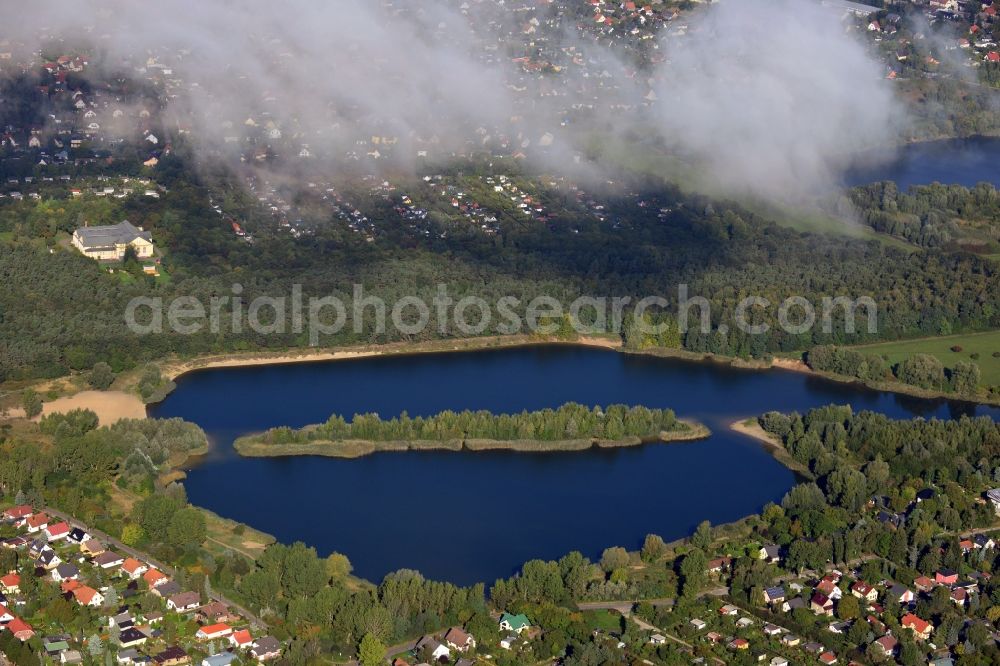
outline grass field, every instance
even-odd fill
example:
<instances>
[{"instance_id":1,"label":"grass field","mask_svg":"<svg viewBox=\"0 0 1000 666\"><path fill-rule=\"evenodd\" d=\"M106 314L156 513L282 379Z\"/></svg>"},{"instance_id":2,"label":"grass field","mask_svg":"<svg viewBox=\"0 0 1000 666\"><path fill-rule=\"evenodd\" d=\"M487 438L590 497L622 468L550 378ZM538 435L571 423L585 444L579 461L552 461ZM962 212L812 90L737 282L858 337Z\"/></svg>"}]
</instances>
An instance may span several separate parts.
<instances>
[{"instance_id":1,"label":"grass field","mask_svg":"<svg viewBox=\"0 0 1000 666\"><path fill-rule=\"evenodd\" d=\"M890 363L896 363L913 354L920 353L930 354L938 358L946 367L950 367L959 361L971 361L970 355L978 352L979 358L975 360L982 372L982 383L987 386L1000 385L1000 358L994 357L993 352L1000 352L1000 330L992 332L938 337L861 346L857 348L866 352L887 356ZM951 352L951 347L957 345L963 348L961 352Z\"/></svg>"},{"instance_id":2,"label":"grass field","mask_svg":"<svg viewBox=\"0 0 1000 666\"><path fill-rule=\"evenodd\" d=\"M584 612L584 620L592 629L600 629L606 633L615 634L620 634L622 631L622 616L617 611L605 610L599 610L593 611L589 610Z\"/></svg>"}]
</instances>

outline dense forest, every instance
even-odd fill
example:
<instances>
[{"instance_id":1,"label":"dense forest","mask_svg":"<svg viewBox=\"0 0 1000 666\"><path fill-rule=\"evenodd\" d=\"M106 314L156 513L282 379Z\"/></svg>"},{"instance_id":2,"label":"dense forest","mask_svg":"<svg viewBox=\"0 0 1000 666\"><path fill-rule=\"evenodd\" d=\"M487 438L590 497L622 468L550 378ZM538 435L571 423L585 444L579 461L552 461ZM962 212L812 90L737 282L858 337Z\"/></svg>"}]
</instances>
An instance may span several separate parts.
<instances>
[{"instance_id":1,"label":"dense forest","mask_svg":"<svg viewBox=\"0 0 1000 666\"><path fill-rule=\"evenodd\" d=\"M567 403L558 408L515 414L496 414L486 411L445 411L429 417L411 417L405 413L386 421L376 414L356 414L349 422L339 415L335 415L321 425L297 430L286 427L271 429L258 439L269 444L301 443L320 440L334 441L351 439L377 441L451 440L460 439L527 440L547 441L594 438L616 440L626 437L651 437L665 431L683 430L689 427L678 420L672 410L652 409L640 406L611 405L605 408L596 407L592 409L575 403Z\"/></svg>"},{"instance_id":2,"label":"dense forest","mask_svg":"<svg viewBox=\"0 0 1000 666\"><path fill-rule=\"evenodd\" d=\"M410 295L432 303L439 284L446 284L453 299L476 294L491 304L508 295L521 301L514 309L523 317L526 304L536 296L551 296L566 304L583 295L643 297L664 295L676 309L678 286L686 283L689 295L708 298L712 331L704 335L697 325L662 342L690 350L753 358L823 344L843 344L1000 327L1000 276L994 263L972 256L934 251L911 253L881 243L803 233L771 222L736 205L683 194L660 183L642 185L644 206L609 194L606 208L615 225L579 215L553 191L546 205L557 206L549 223L507 223L495 237L474 229L416 237L389 215L372 243L333 222L302 238L259 232L252 246L236 238L209 205L209 191L221 191L234 202L246 197L225 175L187 171L180 150L157 166L157 179L169 190L156 202L53 203L28 201L0 206L0 279L6 287L0 294L0 379L58 376L105 361L117 371L166 355L284 348L309 345L308 332L297 333L287 320L283 331L261 336L247 329L135 335L124 324L125 305L134 297L192 296L207 304L212 297L231 296L233 283L241 284L244 304L261 295L285 296L299 283L306 297L334 295L351 304L353 283L391 303ZM164 252L163 267L170 280L108 273L92 261L60 247L56 239L90 217L104 222L126 217L148 228ZM871 296L879 306L877 334L867 333L862 309L857 333L845 333L842 308L835 309L830 332L819 325L802 334L786 333L777 323L777 305L794 294L819 305L823 296ZM342 331L318 339L322 346L459 336L449 322L439 322L434 307L424 333L414 336L376 328L371 307L355 322L351 307ZM767 298L774 307L751 310L754 321L771 324L766 334L749 335L733 325L734 309L747 293ZM690 318L698 322L699 308L693 307Z\"/></svg>"},{"instance_id":3,"label":"dense forest","mask_svg":"<svg viewBox=\"0 0 1000 666\"><path fill-rule=\"evenodd\" d=\"M991 184L981 183L972 188L955 185L932 184L911 187L908 191L902 193L894 182L888 181L854 188L850 192L850 200L857 207L864 222L878 231L899 237L922 247L973 250L983 252L997 252L1000 248L1000 194Z\"/></svg>"}]
</instances>

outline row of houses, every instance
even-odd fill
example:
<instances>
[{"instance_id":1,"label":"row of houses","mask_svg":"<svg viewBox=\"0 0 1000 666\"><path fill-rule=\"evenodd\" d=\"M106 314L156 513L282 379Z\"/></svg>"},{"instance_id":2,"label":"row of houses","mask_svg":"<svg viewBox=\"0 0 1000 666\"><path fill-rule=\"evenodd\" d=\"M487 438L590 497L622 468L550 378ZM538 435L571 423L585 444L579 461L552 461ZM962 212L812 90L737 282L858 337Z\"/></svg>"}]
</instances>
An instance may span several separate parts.
<instances>
[{"instance_id":1,"label":"row of houses","mask_svg":"<svg viewBox=\"0 0 1000 666\"><path fill-rule=\"evenodd\" d=\"M200 593L185 589L151 562L117 552L89 534L85 528L48 515L25 504L5 509L2 520L20 530L20 534L0 541L0 547L24 552L34 564L34 577L58 585L61 597L99 613L101 625L94 630L112 634L118 664L155 664L159 666L183 666L192 662L190 651L211 652L202 662L202 666L226 666L241 657L262 662L278 658L282 651L281 643L271 636L253 636L242 617L217 600L204 603ZM0 579L0 625L24 643L35 637L36 629L8 609L27 606L23 591L23 569L5 573ZM159 629L167 614L193 618L200 624L188 649L179 644L163 644L163 632ZM143 592L161 600L163 611L142 611L120 600L134 598ZM43 641L49 654L57 647L67 643L58 656L65 663L75 663L80 651L69 649L68 641L54 640L49 635ZM226 649L213 651L207 648L223 644ZM159 646L148 654L147 647Z\"/></svg>"}]
</instances>

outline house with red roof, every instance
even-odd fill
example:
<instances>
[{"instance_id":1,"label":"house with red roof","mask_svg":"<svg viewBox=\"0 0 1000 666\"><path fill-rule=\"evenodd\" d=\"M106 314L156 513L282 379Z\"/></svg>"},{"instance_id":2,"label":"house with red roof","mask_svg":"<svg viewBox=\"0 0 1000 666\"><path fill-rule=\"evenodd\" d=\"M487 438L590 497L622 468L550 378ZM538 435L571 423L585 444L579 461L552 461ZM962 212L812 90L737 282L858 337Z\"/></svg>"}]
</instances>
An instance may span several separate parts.
<instances>
[{"instance_id":1,"label":"house with red roof","mask_svg":"<svg viewBox=\"0 0 1000 666\"><path fill-rule=\"evenodd\" d=\"M908 613L901 618L901 626L911 630L917 640L924 640L930 637L933 630L933 625L929 622L922 619L912 613Z\"/></svg>"},{"instance_id":2,"label":"house with red roof","mask_svg":"<svg viewBox=\"0 0 1000 666\"><path fill-rule=\"evenodd\" d=\"M817 591L812 597L810 601L810 609L816 614L833 615L834 607L834 601L824 594Z\"/></svg>"},{"instance_id":3,"label":"house with red roof","mask_svg":"<svg viewBox=\"0 0 1000 666\"><path fill-rule=\"evenodd\" d=\"M121 566L121 570L132 580L136 580L149 570L149 567L144 563L132 557L127 557Z\"/></svg>"},{"instance_id":4,"label":"house with red roof","mask_svg":"<svg viewBox=\"0 0 1000 666\"><path fill-rule=\"evenodd\" d=\"M47 525L44 529L44 533L48 541L53 541L66 538L69 534L70 530L70 526L64 521L51 525Z\"/></svg>"},{"instance_id":5,"label":"house with red roof","mask_svg":"<svg viewBox=\"0 0 1000 666\"><path fill-rule=\"evenodd\" d=\"M831 651L825 651L819 655L819 661L824 664L832 665L837 663L838 659L836 655Z\"/></svg>"},{"instance_id":6,"label":"house with red roof","mask_svg":"<svg viewBox=\"0 0 1000 666\"><path fill-rule=\"evenodd\" d=\"M879 652L886 658L892 658L894 655L898 645L898 640L889 633L873 642Z\"/></svg>"},{"instance_id":7,"label":"house with red roof","mask_svg":"<svg viewBox=\"0 0 1000 666\"><path fill-rule=\"evenodd\" d=\"M227 624L223 623L219 623L202 627L196 632L196 638L199 640L212 640L231 635L233 632L232 628Z\"/></svg>"},{"instance_id":8,"label":"house with red roof","mask_svg":"<svg viewBox=\"0 0 1000 666\"><path fill-rule=\"evenodd\" d=\"M0 578L0 587L2 587L3 592L8 594L19 592L19 587L21 580L21 578L19 574L12 572Z\"/></svg>"},{"instance_id":9,"label":"house with red roof","mask_svg":"<svg viewBox=\"0 0 1000 666\"><path fill-rule=\"evenodd\" d=\"M42 530L47 526L50 519L45 513L38 513L30 516L26 519L25 524L29 533L36 533Z\"/></svg>"},{"instance_id":10,"label":"house with red roof","mask_svg":"<svg viewBox=\"0 0 1000 666\"><path fill-rule=\"evenodd\" d=\"M917 590L924 593L929 592L937 585L933 580L926 576L920 576L914 580L914 585Z\"/></svg>"},{"instance_id":11,"label":"house with red roof","mask_svg":"<svg viewBox=\"0 0 1000 666\"><path fill-rule=\"evenodd\" d=\"M870 602L876 601L878 597L877 589L863 581L857 581L852 585L851 590L852 595L860 599Z\"/></svg>"},{"instance_id":12,"label":"house with red roof","mask_svg":"<svg viewBox=\"0 0 1000 666\"><path fill-rule=\"evenodd\" d=\"M5 625L14 620L15 617L4 605L0 604L0 626Z\"/></svg>"},{"instance_id":13,"label":"house with red roof","mask_svg":"<svg viewBox=\"0 0 1000 666\"><path fill-rule=\"evenodd\" d=\"M952 585L958 582L958 572L948 569L941 569L935 573L935 582L942 585Z\"/></svg>"},{"instance_id":14,"label":"house with red roof","mask_svg":"<svg viewBox=\"0 0 1000 666\"><path fill-rule=\"evenodd\" d=\"M3 513L3 519L17 523L21 523L31 515L34 513L34 509L29 505L21 505L7 509Z\"/></svg>"},{"instance_id":15,"label":"house with red roof","mask_svg":"<svg viewBox=\"0 0 1000 666\"><path fill-rule=\"evenodd\" d=\"M155 569L150 569L142 575L143 579L151 589L169 581L169 579L166 575Z\"/></svg>"},{"instance_id":16,"label":"house with red roof","mask_svg":"<svg viewBox=\"0 0 1000 666\"><path fill-rule=\"evenodd\" d=\"M78 603L83 606L98 607L103 604L104 598L102 594L96 590L86 585L81 585L72 590L72 594Z\"/></svg>"},{"instance_id":17,"label":"house with red roof","mask_svg":"<svg viewBox=\"0 0 1000 666\"><path fill-rule=\"evenodd\" d=\"M15 618L7 624L6 629L10 631L16 638L22 642L25 642L31 639L35 634L33 628L27 623L19 618Z\"/></svg>"},{"instance_id":18,"label":"house with red roof","mask_svg":"<svg viewBox=\"0 0 1000 666\"><path fill-rule=\"evenodd\" d=\"M229 640L232 645L237 648L245 648L253 644L253 639L250 630L245 629L235 631L229 636Z\"/></svg>"}]
</instances>

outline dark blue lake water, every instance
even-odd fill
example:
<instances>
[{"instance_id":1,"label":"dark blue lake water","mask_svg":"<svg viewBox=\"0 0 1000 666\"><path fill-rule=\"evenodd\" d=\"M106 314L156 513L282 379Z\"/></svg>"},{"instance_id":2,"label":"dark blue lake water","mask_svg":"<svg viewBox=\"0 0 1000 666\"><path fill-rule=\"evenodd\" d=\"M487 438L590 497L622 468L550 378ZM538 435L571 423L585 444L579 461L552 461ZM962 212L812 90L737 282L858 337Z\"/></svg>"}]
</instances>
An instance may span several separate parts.
<instances>
[{"instance_id":1,"label":"dark blue lake water","mask_svg":"<svg viewBox=\"0 0 1000 666\"><path fill-rule=\"evenodd\" d=\"M1000 151L1000 138L979 137L975 138L950 140L911 144L891 153L881 153L877 151L865 156L866 166L860 166L846 173L844 180L850 187L882 180L894 180L903 191L912 185L934 183L959 184L970 188L980 182L988 182L1000 188L1000 160L996 159Z\"/></svg>"},{"instance_id":2,"label":"dark blue lake water","mask_svg":"<svg viewBox=\"0 0 1000 666\"><path fill-rule=\"evenodd\" d=\"M607 546L638 547L646 534L655 533L669 540L688 534L704 518L716 524L740 518L783 496L796 479L755 441L729 431L729 423L770 410L799 411L834 402L902 417L920 416L950 418L965 414L1000 414L1000 410L946 401L924 401L821 380L796 372L739 370L720 365L626 355L594 348L547 346L492 351L372 358L308 364L207 370L185 375L165 402L150 409L151 417L182 417L205 428L216 446L204 462L191 470L185 484L192 502L270 533L283 542L304 541L324 555L336 550L350 557L357 574L376 581L398 568L416 568L429 577L464 584L507 576L531 558L556 558L574 549L594 558ZM484 409L506 413L557 406L569 400L593 406L621 403L673 408L680 416L698 419L714 430L712 438L699 442L556 454L440 452L380 453L353 461L324 458L243 459L229 446L238 435L280 425L300 426L325 420L331 413L377 412L383 416L432 414L445 409Z\"/></svg>"}]
</instances>

